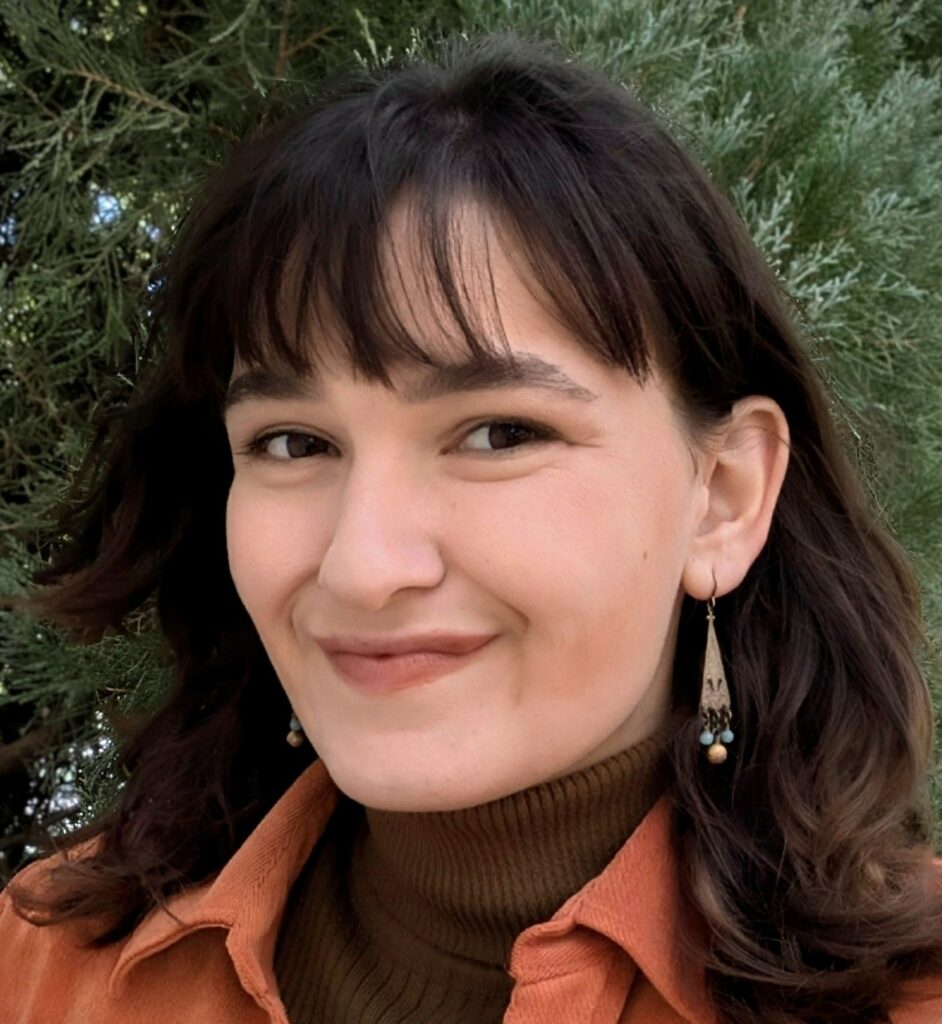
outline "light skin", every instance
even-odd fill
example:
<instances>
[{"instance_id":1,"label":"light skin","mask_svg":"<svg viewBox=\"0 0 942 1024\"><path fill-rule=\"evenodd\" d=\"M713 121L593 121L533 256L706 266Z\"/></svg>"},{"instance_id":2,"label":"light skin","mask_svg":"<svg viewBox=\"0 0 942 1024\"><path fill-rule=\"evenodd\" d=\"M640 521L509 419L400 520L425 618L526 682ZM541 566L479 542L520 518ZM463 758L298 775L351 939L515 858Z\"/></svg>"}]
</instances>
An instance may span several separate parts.
<instances>
[{"instance_id":1,"label":"light skin","mask_svg":"<svg viewBox=\"0 0 942 1024\"><path fill-rule=\"evenodd\" d=\"M763 395L742 399L706 446L692 442L671 400L670 385L657 370L644 386L589 354L537 297L504 235L489 227L488 248L503 327L512 349L553 363L594 398L586 401L531 386L460 392L421 402L404 401L405 391L427 377L428 368L412 366L393 373L397 391L353 377L341 364L329 365L317 395L299 379L293 395L244 394L225 414L235 471L227 509L227 541L232 577L306 734L342 792L369 807L403 811L448 810L480 804L593 764L640 741L660 725L669 710L672 665L682 598L720 596L736 588L763 547L787 464L789 428L778 404ZM434 629L499 637L458 669L429 683L381 695L361 693L339 677L314 637L333 633L404 634ZM393 218L393 238L407 285L410 274L407 211ZM426 291L410 291L418 327L432 323ZM501 425L520 418L548 430L548 439ZM270 435L254 456L245 450L262 435Z\"/></svg>"}]
</instances>

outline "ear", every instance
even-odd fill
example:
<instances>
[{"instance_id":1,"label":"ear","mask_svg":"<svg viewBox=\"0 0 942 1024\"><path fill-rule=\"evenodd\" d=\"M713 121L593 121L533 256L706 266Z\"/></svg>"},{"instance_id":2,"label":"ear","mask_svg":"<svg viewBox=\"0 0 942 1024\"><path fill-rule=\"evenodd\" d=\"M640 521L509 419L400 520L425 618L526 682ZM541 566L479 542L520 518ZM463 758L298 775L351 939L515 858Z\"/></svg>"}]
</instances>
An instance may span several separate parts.
<instances>
[{"instance_id":1,"label":"ear","mask_svg":"<svg viewBox=\"0 0 942 1024\"><path fill-rule=\"evenodd\" d=\"M750 396L735 403L728 419L699 459L699 473L703 489L702 500L693 527L682 582L685 592L704 601L713 595L722 596L740 584L766 542L773 513L785 475L789 453L789 431L787 421L779 405L768 396Z\"/></svg>"}]
</instances>

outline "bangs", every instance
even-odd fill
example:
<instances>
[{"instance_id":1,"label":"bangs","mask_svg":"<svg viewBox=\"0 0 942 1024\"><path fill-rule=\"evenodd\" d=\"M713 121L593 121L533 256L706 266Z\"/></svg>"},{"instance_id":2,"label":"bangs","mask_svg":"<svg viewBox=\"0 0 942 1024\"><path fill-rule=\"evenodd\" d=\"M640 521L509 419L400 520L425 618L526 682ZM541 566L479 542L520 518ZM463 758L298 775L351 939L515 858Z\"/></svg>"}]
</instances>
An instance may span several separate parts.
<instances>
[{"instance_id":1,"label":"bangs","mask_svg":"<svg viewBox=\"0 0 942 1024\"><path fill-rule=\"evenodd\" d=\"M512 351L501 319L493 271L493 244L514 255L514 268L540 303L602 359L623 365L643 378L648 360L637 297L645 288L626 290L621 275L601 272L605 254L594 250L591 266L564 227L540 215L540 204L521 190L505 195L496 188L496 174L474 174L479 168L437 163L414 169L411 178L395 187L367 175L339 174L344 162L338 158L336 179L318 182L310 200L329 192L327 208L298 213L298 195L269 196L264 204L254 206L239 227L237 250L255 257L230 276L222 293L236 298L226 331L234 358L247 366L279 363L315 377L329 362L353 368L359 376L388 385L390 367L411 363L437 367L465 352L482 361L497 357L512 362ZM620 280L625 294L617 296L615 282Z\"/></svg>"},{"instance_id":2,"label":"bangs","mask_svg":"<svg viewBox=\"0 0 942 1024\"><path fill-rule=\"evenodd\" d=\"M513 361L497 305L491 261L493 239L499 238L515 251L515 268L541 304L594 355L645 382L651 360L650 340L671 333L633 237L656 238L656 204L646 203L649 181L627 182L619 160L631 138L630 121L604 132L588 118L586 105L539 93L548 84L528 77L526 67L509 68L500 92L465 70L466 81L451 89L435 87L433 72L420 65L375 92L346 97L295 118L276 132L248 143L210 187L181 248L188 284L175 316L190 366L201 362L222 393L235 361L250 366L278 363L314 377L331 360L352 368L355 374L391 387L389 368L408 362L439 367L463 347L474 359ZM616 203L605 189L619 179L625 184ZM419 86L434 95L426 103L414 100ZM392 227L403 216L407 244ZM558 108L550 118L543 110L551 101Z\"/></svg>"},{"instance_id":3,"label":"bangs","mask_svg":"<svg viewBox=\"0 0 942 1024\"><path fill-rule=\"evenodd\" d=\"M547 61L539 46L532 62L521 58L520 41L494 37L451 64L427 65L414 58L392 71L376 71L243 146L211 181L185 221L166 281L178 388L189 400L221 403L236 361L251 367L275 364L315 377L330 362L391 388L390 368L407 362L438 368L451 359L514 362L497 306L491 260L495 240L515 254L513 265L538 302L604 365L623 368L643 386L654 363L683 391L684 416L720 415L742 393L748 369L741 356L761 329L748 289L719 253L744 254L735 219L666 129L626 91L585 69Z\"/></svg>"},{"instance_id":4,"label":"bangs","mask_svg":"<svg viewBox=\"0 0 942 1024\"><path fill-rule=\"evenodd\" d=\"M492 262L492 250L499 228L483 205L458 196L429 203L429 194L405 187L369 226L345 221L332 227L332 247L318 246L307 226L301 224L283 260L263 260L269 272L247 283L248 329L231 335L235 358L244 365L284 364L298 372L316 376L329 364L353 368L358 375L389 385L388 369L407 363L439 367L450 361L463 362L463 350L479 361L512 362L512 352L500 314Z\"/></svg>"}]
</instances>

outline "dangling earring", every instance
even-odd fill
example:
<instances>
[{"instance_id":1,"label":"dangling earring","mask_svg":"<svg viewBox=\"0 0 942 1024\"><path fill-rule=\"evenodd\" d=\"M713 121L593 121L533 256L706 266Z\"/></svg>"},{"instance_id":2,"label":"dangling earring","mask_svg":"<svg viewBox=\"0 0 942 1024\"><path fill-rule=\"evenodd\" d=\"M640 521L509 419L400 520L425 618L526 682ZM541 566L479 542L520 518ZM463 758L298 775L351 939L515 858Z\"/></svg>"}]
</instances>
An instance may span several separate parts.
<instances>
[{"instance_id":1,"label":"dangling earring","mask_svg":"<svg viewBox=\"0 0 942 1024\"><path fill-rule=\"evenodd\" d=\"M305 739L305 735L302 729L301 724L296 715L292 715L289 725L289 731L286 737L286 741L293 747L298 747L302 745Z\"/></svg>"},{"instance_id":2,"label":"dangling earring","mask_svg":"<svg viewBox=\"0 0 942 1024\"><path fill-rule=\"evenodd\" d=\"M714 625L715 596L708 598L708 626L700 705L702 731L699 738L701 744L705 747L708 760L713 764L721 764L726 761L728 752L725 745L733 742L734 734L730 728L731 720L730 696L724 672Z\"/></svg>"}]
</instances>

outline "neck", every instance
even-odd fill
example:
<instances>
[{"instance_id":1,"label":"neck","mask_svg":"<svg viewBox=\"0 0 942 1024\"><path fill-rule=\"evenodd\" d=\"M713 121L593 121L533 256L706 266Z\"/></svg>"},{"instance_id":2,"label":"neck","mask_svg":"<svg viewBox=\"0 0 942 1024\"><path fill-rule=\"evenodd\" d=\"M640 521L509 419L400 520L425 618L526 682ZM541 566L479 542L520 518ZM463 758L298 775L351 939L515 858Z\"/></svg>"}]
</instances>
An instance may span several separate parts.
<instances>
[{"instance_id":1,"label":"neck","mask_svg":"<svg viewBox=\"0 0 942 1024\"><path fill-rule=\"evenodd\" d=\"M503 968L516 936L531 925L551 917L563 902L602 870L654 804L670 778L665 747L686 716L673 714L654 734L634 746L585 769L476 807L444 812L396 812L365 809L352 849L350 879L353 908L364 927L376 938L392 942L412 964L439 963L443 954Z\"/></svg>"}]
</instances>

